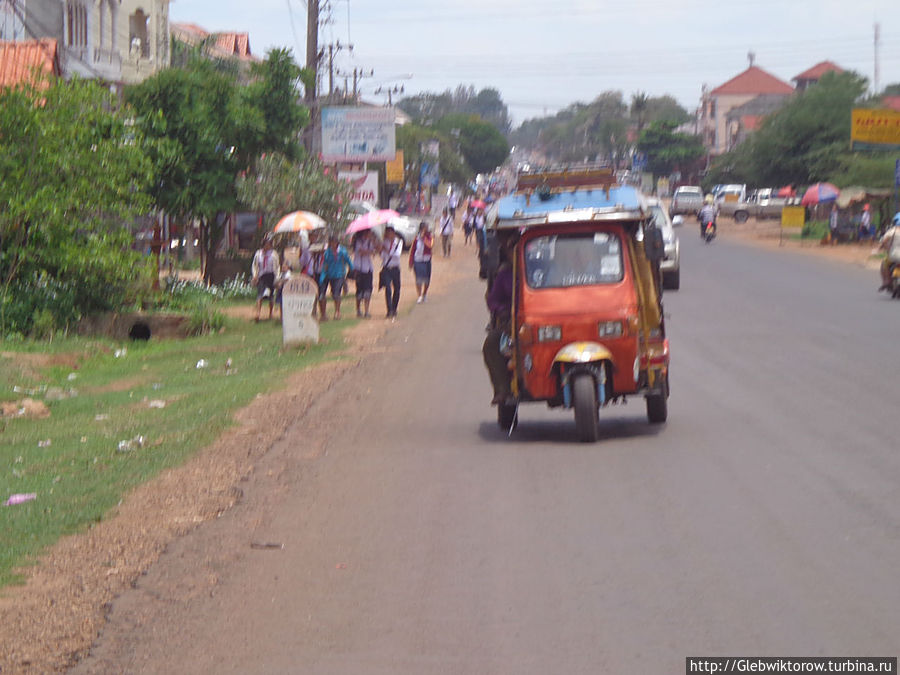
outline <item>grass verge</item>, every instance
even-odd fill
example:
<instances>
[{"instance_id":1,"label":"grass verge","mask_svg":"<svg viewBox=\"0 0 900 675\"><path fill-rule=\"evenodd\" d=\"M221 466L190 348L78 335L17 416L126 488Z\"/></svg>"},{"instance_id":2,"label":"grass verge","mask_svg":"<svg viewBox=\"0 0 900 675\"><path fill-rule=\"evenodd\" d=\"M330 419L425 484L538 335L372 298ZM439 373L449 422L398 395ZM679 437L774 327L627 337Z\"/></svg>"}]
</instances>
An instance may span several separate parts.
<instances>
[{"instance_id":1,"label":"grass verge","mask_svg":"<svg viewBox=\"0 0 900 675\"><path fill-rule=\"evenodd\" d=\"M259 394L276 389L292 372L330 358L343 346L341 332L348 322L322 324L320 344L284 350L279 322L255 323L228 318L224 330L216 334L183 340L118 343L106 340L77 338L55 339L52 343L0 342L0 402L20 401L27 396L44 403L51 413L46 418L0 417L0 504L13 494L36 494L36 499L0 508L0 586L21 580L15 569L28 564L62 536L79 531L100 520L133 488L167 468L180 465L193 453L208 444L233 423L233 413Z\"/></svg>"}]
</instances>

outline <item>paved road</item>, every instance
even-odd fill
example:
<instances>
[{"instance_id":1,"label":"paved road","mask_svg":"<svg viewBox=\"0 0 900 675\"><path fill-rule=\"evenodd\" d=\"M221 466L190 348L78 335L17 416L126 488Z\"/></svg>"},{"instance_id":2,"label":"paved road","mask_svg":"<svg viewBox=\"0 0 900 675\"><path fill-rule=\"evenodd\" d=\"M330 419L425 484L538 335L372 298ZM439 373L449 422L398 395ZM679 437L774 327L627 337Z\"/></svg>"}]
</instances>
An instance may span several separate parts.
<instances>
[{"instance_id":1,"label":"paved road","mask_svg":"<svg viewBox=\"0 0 900 675\"><path fill-rule=\"evenodd\" d=\"M113 603L110 625L79 672L165 672L366 674L493 673L679 673L688 655L897 655L900 631L900 453L897 394L900 377L900 305L876 294L877 273L784 252L747 247L723 238L706 247L689 227L682 228L682 290L665 295L673 357L669 424L649 428L641 399L602 413L602 442L577 444L570 415L537 406L525 407L512 441L497 431L479 351L485 319L479 284L473 277L399 321L384 342L385 353L367 355L358 369L321 399L314 415L341 410L341 421L320 451L312 451L300 425L272 451L272 467L261 466L245 488L245 504L178 543L134 590ZM250 541L284 543L284 550L249 550Z\"/></svg>"}]
</instances>

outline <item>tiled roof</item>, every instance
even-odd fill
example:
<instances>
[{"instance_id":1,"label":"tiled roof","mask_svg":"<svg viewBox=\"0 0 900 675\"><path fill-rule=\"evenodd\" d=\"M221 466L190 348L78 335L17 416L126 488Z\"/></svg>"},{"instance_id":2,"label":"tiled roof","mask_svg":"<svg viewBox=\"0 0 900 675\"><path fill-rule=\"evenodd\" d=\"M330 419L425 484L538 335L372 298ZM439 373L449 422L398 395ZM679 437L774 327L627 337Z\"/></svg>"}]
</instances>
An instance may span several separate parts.
<instances>
[{"instance_id":1,"label":"tiled roof","mask_svg":"<svg viewBox=\"0 0 900 675\"><path fill-rule=\"evenodd\" d=\"M232 56L249 61L254 58L251 52L248 33L222 32L216 32L212 33L195 24L174 22L170 24L171 33L178 39L191 44L197 44L204 40L212 35L215 39L214 51L218 54Z\"/></svg>"},{"instance_id":2,"label":"tiled roof","mask_svg":"<svg viewBox=\"0 0 900 675\"><path fill-rule=\"evenodd\" d=\"M740 95L763 94L790 94L794 91L792 86L758 67L752 66L746 70L710 92L713 95Z\"/></svg>"},{"instance_id":3,"label":"tiled roof","mask_svg":"<svg viewBox=\"0 0 900 675\"><path fill-rule=\"evenodd\" d=\"M802 80L813 80L818 81L826 72L833 72L840 73L844 70L832 62L827 60L817 64L809 69L791 79L795 81Z\"/></svg>"},{"instance_id":4,"label":"tiled roof","mask_svg":"<svg viewBox=\"0 0 900 675\"><path fill-rule=\"evenodd\" d=\"M47 38L38 40L18 41L0 41L0 86L5 87L33 81L35 70L54 76L59 76L61 72L58 55L57 40Z\"/></svg>"}]
</instances>

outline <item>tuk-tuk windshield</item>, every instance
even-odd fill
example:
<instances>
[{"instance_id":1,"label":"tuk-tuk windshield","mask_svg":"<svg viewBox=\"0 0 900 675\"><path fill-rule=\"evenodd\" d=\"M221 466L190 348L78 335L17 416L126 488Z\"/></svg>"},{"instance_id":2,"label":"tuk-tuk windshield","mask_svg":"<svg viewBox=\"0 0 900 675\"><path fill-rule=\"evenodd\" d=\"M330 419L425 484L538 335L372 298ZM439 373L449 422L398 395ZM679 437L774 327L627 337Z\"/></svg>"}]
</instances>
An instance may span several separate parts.
<instances>
[{"instance_id":1,"label":"tuk-tuk windshield","mask_svg":"<svg viewBox=\"0 0 900 675\"><path fill-rule=\"evenodd\" d=\"M616 283L623 279L623 262L621 241L617 234L606 232L588 232L568 234L539 236L526 242L524 252L526 281L531 288L537 289L582 286Z\"/></svg>"}]
</instances>

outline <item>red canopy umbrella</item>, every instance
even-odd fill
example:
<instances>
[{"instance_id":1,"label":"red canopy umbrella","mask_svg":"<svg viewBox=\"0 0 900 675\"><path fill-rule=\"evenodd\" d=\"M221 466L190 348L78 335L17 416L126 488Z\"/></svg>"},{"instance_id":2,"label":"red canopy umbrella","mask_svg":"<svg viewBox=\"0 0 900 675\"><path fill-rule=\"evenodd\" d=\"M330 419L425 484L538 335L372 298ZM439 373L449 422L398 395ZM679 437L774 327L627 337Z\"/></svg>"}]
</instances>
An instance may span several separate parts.
<instances>
[{"instance_id":1,"label":"red canopy umbrella","mask_svg":"<svg viewBox=\"0 0 900 675\"><path fill-rule=\"evenodd\" d=\"M806 206L821 203L832 202L836 200L840 192L838 188L832 184L828 183L816 183L807 189L801 201L801 205Z\"/></svg>"},{"instance_id":2,"label":"red canopy umbrella","mask_svg":"<svg viewBox=\"0 0 900 675\"><path fill-rule=\"evenodd\" d=\"M483 200L477 199L473 200L472 199L469 203L472 207L477 209L481 209L485 208L486 204Z\"/></svg>"}]
</instances>

